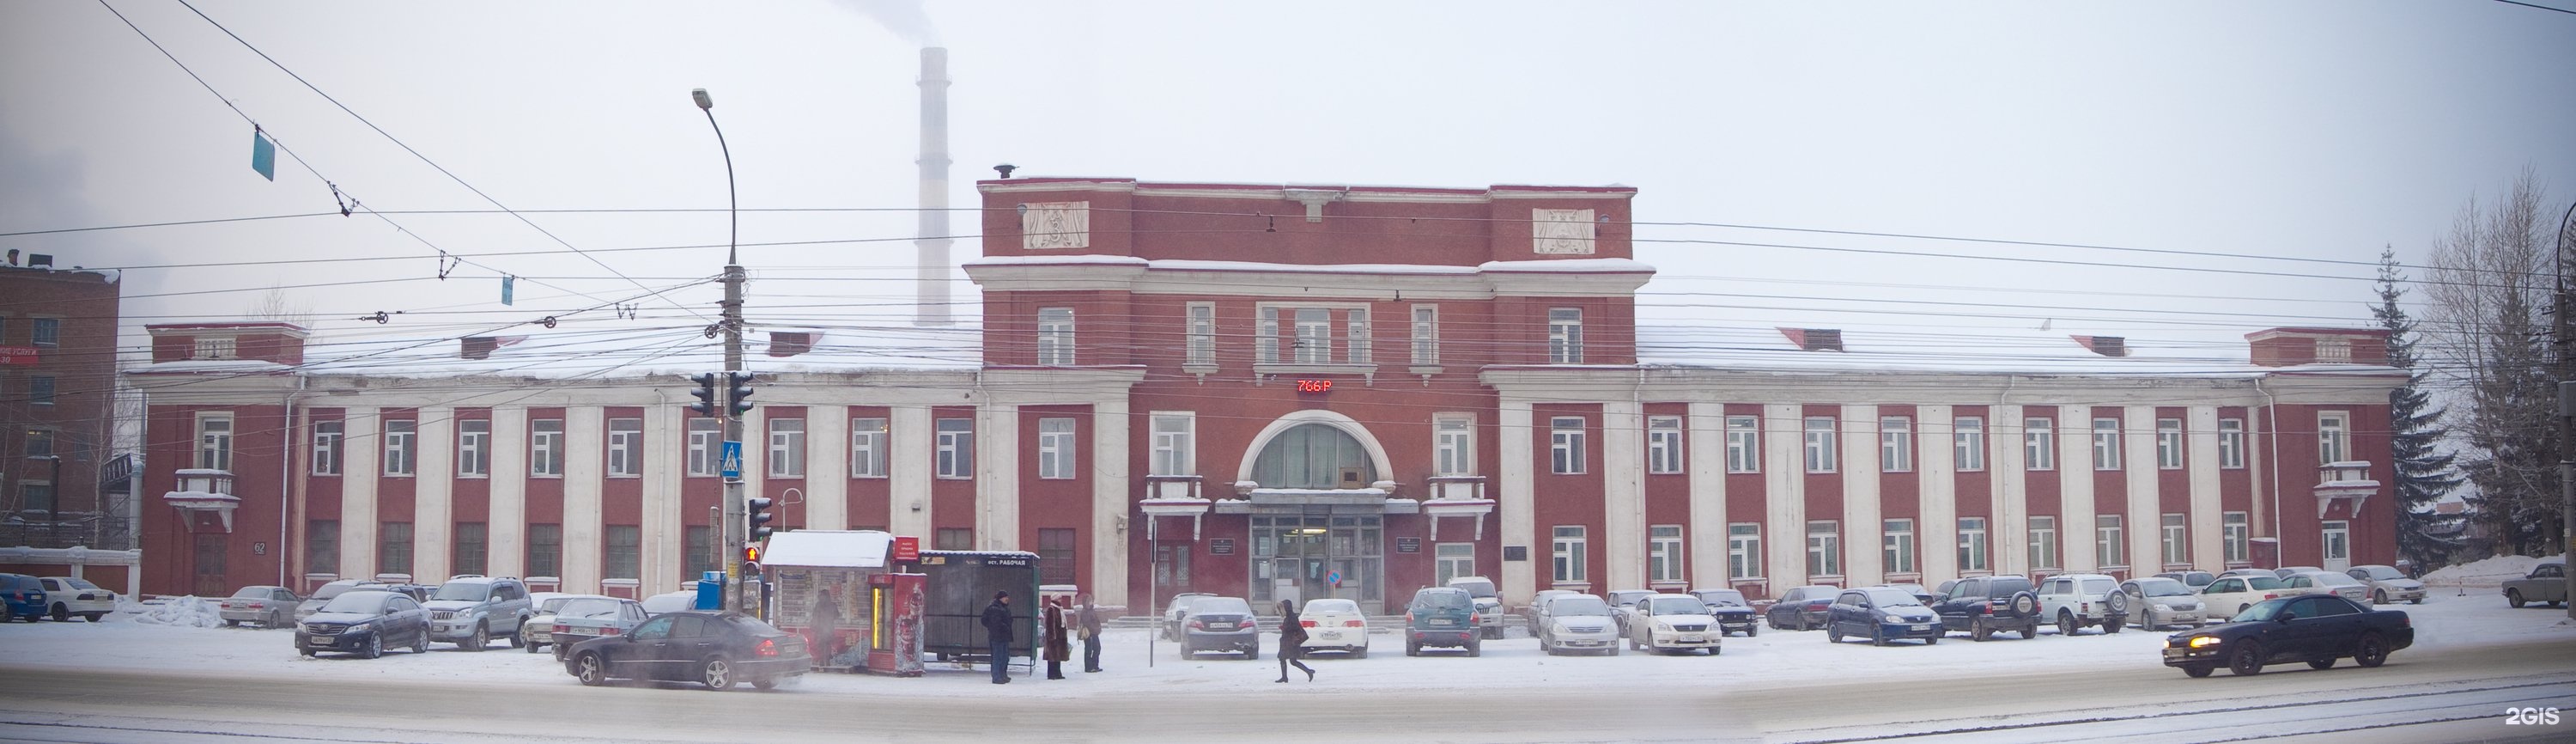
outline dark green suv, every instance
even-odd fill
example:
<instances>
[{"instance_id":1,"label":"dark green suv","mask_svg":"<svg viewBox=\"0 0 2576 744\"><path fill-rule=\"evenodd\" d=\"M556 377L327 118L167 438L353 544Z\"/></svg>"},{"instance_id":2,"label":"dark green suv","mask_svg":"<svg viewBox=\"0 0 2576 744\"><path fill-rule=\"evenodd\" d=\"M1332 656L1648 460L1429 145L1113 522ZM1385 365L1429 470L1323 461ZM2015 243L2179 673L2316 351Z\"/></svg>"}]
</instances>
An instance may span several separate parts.
<instances>
[{"instance_id":1,"label":"dark green suv","mask_svg":"<svg viewBox=\"0 0 2576 744\"><path fill-rule=\"evenodd\" d=\"M1463 647L1468 656L1481 656L1480 617L1471 594L1467 590L1453 587L1432 587L1418 590L1406 610L1406 652L1408 656L1419 656L1424 647Z\"/></svg>"}]
</instances>

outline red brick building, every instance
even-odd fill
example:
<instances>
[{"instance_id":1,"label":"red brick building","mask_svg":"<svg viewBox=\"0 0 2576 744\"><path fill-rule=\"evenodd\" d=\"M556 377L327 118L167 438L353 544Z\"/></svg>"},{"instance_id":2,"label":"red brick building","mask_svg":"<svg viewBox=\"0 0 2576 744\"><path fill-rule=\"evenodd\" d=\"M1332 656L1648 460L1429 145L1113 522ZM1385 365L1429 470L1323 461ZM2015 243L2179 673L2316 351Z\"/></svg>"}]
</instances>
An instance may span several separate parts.
<instances>
[{"instance_id":1,"label":"red brick building","mask_svg":"<svg viewBox=\"0 0 2576 744\"><path fill-rule=\"evenodd\" d=\"M58 548L79 545L106 548L124 548L104 543L125 533L123 521L107 513L108 500L101 495L100 472L116 454L110 440L114 393L119 290L116 278L104 272L54 268L49 257L41 266L18 266L14 256L9 265L0 266L0 500L10 518L0 530L0 545Z\"/></svg>"}]
</instances>

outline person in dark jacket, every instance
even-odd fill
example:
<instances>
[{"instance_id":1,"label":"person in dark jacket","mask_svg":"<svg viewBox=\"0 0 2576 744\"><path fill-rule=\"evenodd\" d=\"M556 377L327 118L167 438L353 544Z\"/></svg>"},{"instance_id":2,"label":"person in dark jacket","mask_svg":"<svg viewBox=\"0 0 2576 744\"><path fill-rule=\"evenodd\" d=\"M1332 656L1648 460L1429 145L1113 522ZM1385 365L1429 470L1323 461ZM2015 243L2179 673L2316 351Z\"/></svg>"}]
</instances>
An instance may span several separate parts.
<instances>
[{"instance_id":1,"label":"person in dark jacket","mask_svg":"<svg viewBox=\"0 0 2576 744\"><path fill-rule=\"evenodd\" d=\"M1093 602L1093 596L1084 592L1080 597L1080 607L1077 613L1076 620L1084 646L1084 672L1100 672L1102 618Z\"/></svg>"},{"instance_id":2,"label":"person in dark jacket","mask_svg":"<svg viewBox=\"0 0 2576 744\"><path fill-rule=\"evenodd\" d=\"M1303 651L1302 645L1308 636L1291 601L1283 599L1280 604L1282 615L1280 623L1281 637L1278 655L1280 662L1280 677L1274 682L1285 683L1289 681L1287 669L1292 665L1305 672L1310 683L1314 679L1315 671L1302 663Z\"/></svg>"},{"instance_id":3,"label":"person in dark jacket","mask_svg":"<svg viewBox=\"0 0 2576 744\"><path fill-rule=\"evenodd\" d=\"M1010 645L1013 638L1012 617L1008 604L1009 596L1008 591L996 591L991 603L982 611L981 623L988 632L988 643L992 664L992 684L1005 684L1010 681L1006 669L1010 653Z\"/></svg>"},{"instance_id":4,"label":"person in dark jacket","mask_svg":"<svg viewBox=\"0 0 2576 744\"><path fill-rule=\"evenodd\" d=\"M1071 654L1064 608L1065 601L1061 597L1045 599L1044 604L1044 625L1046 632L1042 654L1048 669L1048 680L1065 680L1062 670L1062 663L1070 659Z\"/></svg>"}]
</instances>

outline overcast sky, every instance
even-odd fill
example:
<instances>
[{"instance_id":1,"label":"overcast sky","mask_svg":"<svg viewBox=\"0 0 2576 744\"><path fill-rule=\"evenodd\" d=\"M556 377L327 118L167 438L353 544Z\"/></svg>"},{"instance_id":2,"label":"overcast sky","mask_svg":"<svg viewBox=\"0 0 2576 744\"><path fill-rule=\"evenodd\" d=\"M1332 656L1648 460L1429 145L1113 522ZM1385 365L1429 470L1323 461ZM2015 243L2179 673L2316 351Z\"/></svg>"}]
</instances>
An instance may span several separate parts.
<instances>
[{"instance_id":1,"label":"overcast sky","mask_svg":"<svg viewBox=\"0 0 2576 744\"><path fill-rule=\"evenodd\" d=\"M717 273L727 232L722 211L527 215L539 229L505 214L340 216L329 181L373 210L492 210L492 205L403 149L403 144L515 210L724 208L724 159L689 89L712 91L745 207L887 210L742 214L742 243L829 242L748 248L754 322L847 329L906 325L910 315L918 45L932 40L952 49L953 204L976 206L972 182L1007 161L1032 174L1150 180L1476 187L1497 183L1637 186L1637 220L1788 228L1639 225L1638 257L1662 271L1639 298L1648 322L1869 329L1959 336L2006 331L2127 335L2138 348L2242 350L2241 333L2274 325L2367 325L2371 264L2384 244L2416 264L2470 196L2495 194L2527 166L2548 185L2554 219L2576 183L2576 15L2497 2L1815 3L961 3L930 6L917 23L884 23L853 2L668 3L357 3L190 1L241 42L174 0L0 3L0 233L329 212L330 216L0 237L0 247L58 255L60 263L127 270L127 324L231 319L278 285L331 339L448 337L557 314L575 331L693 326L714 315L712 284L645 301L639 319L573 311ZM313 169L281 155L274 183L252 172L249 117ZM1812 232L1853 231L2216 253L2215 257ZM109 11L111 5L224 96L218 98ZM438 252L493 254L438 275ZM397 144L290 77L289 70L399 140ZM522 276L514 308L499 305L502 273ZM350 319L379 311L402 313L384 326ZM335 258L390 260L232 266Z\"/></svg>"}]
</instances>

